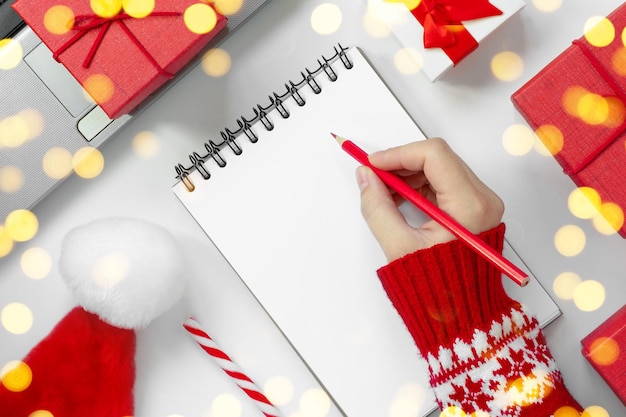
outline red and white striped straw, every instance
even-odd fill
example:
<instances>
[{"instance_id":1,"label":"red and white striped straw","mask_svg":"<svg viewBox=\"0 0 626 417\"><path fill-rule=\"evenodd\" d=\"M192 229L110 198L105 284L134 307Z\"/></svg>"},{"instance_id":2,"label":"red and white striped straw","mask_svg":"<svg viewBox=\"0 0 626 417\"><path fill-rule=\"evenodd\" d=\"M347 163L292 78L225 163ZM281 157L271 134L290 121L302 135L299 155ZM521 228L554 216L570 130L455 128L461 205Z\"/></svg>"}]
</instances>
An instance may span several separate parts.
<instances>
[{"instance_id":1,"label":"red and white striped straw","mask_svg":"<svg viewBox=\"0 0 626 417\"><path fill-rule=\"evenodd\" d=\"M212 357L213 357L225 373L231 377L236 383L246 394L250 398L255 401L265 417L279 417L280 415L278 411L269 400L256 385L231 359L224 351L220 349L213 339L205 332L194 318L188 318L183 325L183 326L191 335L200 346L204 350Z\"/></svg>"}]
</instances>

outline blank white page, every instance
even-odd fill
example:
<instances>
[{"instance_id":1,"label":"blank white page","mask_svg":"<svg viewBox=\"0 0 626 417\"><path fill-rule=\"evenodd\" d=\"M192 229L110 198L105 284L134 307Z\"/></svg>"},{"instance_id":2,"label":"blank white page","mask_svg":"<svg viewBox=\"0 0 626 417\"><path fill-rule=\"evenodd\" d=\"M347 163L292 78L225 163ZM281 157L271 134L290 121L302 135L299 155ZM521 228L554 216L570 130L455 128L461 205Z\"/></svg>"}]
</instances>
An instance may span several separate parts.
<instances>
[{"instance_id":1,"label":"blank white page","mask_svg":"<svg viewBox=\"0 0 626 417\"><path fill-rule=\"evenodd\" d=\"M353 48L346 53L355 66L347 70L339 60L332 65L339 79L331 83L323 71L316 79L323 91L316 96L307 85L300 91L307 103L301 108L290 98L286 103L291 115L285 120L275 111L268 115L276 127L269 132L259 123L253 127L260 139L254 145L244 136L237 140L244 154L237 156L228 148L221 153L227 161L226 167L220 169L211 161L207 166L212 175L207 181L195 170L189 177L197 189L190 193L181 182L174 186L174 192L262 305L339 405L348 416L386 416L405 391L416 392L421 405L415 414L424 415L435 407L425 366L418 357L417 349L379 282L375 271L387 262L361 216L359 193L354 174L357 163L339 147L330 132L352 139L369 152L426 138L358 50ZM541 301L548 295L540 288L527 297Z\"/></svg>"}]
</instances>

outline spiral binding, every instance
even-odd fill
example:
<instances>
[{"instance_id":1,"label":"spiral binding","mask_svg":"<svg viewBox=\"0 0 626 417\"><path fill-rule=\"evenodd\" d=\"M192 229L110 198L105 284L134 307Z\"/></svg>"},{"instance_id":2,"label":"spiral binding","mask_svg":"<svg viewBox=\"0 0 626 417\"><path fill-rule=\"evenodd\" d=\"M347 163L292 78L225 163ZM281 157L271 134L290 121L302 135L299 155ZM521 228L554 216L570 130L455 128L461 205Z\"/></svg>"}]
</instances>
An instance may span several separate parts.
<instances>
[{"instance_id":1,"label":"spiral binding","mask_svg":"<svg viewBox=\"0 0 626 417\"><path fill-rule=\"evenodd\" d=\"M315 79L318 74L325 73L331 82L336 81L338 77L331 65L339 59L346 69L351 69L353 64L346 55L347 48L338 43L334 48L334 53L329 59L323 56L317 60L318 66L313 70L306 68L300 74L302 79L297 82L290 81L284 85L286 91L281 94L274 92L268 96L270 103L266 106L258 104L252 109L254 116L249 119L243 116L236 120L237 129L232 130L226 127L220 132L221 142L216 142L211 139L204 143L204 154L194 152L188 156L192 165L186 166L180 163L175 166L176 179L182 181L189 192L195 191L195 186L188 176L196 169L206 181L210 178L211 174L206 166L206 162L211 159L220 167L224 167L228 164L220 153L227 146L237 155L241 155L243 150L237 142L237 138L243 135L252 143L256 143L259 139L253 127L259 121L267 131L271 131L275 126L267 115L276 110L282 118L288 118L290 114L284 103L291 98L301 107L307 105L299 90L308 85L315 94L321 93L322 89Z\"/></svg>"}]
</instances>

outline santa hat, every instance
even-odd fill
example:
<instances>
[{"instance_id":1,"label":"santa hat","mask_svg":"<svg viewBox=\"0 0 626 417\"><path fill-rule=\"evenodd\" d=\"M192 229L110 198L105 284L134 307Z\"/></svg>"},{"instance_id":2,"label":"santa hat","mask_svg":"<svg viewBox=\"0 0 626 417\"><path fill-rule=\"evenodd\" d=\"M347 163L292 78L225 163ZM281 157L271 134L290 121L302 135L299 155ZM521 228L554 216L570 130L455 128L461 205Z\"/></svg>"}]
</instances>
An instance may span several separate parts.
<instances>
[{"instance_id":1,"label":"santa hat","mask_svg":"<svg viewBox=\"0 0 626 417\"><path fill-rule=\"evenodd\" d=\"M0 416L7 417L125 417L134 415L133 389L135 378L135 330L145 326L176 303L183 293L184 267L183 255L171 234L160 226L142 220L125 218L109 218L95 221L72 230L63 241L59 267L63 278L80 305L70 311L53 329L19 364L22 384L0 383ZM10 372L2 378L11 378Z\"/></svg>"}]
</instances>

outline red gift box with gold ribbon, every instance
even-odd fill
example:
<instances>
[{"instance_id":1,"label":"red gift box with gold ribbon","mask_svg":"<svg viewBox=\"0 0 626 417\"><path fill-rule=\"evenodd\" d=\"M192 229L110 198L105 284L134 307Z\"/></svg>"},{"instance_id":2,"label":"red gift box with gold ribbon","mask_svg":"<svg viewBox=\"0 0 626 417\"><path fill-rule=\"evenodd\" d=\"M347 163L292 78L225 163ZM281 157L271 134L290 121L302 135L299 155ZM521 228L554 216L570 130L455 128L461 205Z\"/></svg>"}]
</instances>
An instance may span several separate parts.
<instances>
[{"instance_id":1,"label":"red gift box with gold ribbon","mask_svg":"<svg viewBox=\"0 0 626 417\"><path fill-rule=\"evenodd\" d=\"M208 3L194 0L78 0L17 0L13 7L53 53L54 57L62 63L111 119L130 113L150 95L171 78L199 53L216 34L226 26L227 19Z\"/></svg>"},{"instance_id":2,"label":"red gift box with gold ribbon","mask_svg":"<svg viewBox=\"0 0 626 417\"><path fill-rule=\"evenodd\" d=\"M622 237L626 237L626 228L624 224L624 212L626 204L626 50L621 35L626 25L626 3L601 20L514 93L511 98L515 106L563 169L578 187L585 187L594 204L610 226L604 228L616 230Z\"/></svg>"}]
</instances>

